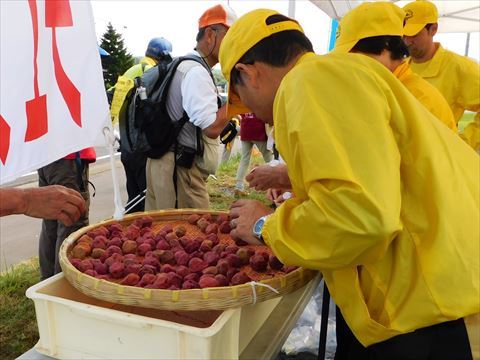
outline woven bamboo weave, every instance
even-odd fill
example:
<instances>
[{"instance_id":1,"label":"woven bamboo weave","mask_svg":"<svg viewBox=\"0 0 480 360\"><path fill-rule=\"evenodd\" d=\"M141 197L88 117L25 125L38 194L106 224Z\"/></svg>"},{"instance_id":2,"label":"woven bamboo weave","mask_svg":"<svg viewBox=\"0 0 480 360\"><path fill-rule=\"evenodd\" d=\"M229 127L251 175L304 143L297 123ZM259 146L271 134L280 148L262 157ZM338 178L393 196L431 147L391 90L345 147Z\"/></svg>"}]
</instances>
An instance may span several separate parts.
<instances>
[{"instance_id":1,"label":"woven bamboo weave","mask_svg":"<svg viewBox=\"0 0 480 360\"><path fill-rule=\"evenodd\" d=\"M122 285L102 279L98 279L82 273L71 264L68 258L69 253L79 238L88 232L100 226L105 226L117 222L113 220L107 220L83 228L71 234L62 244L59 256L61 266L65 276L74 287L88 296L115 303L150 308L180 311L219 310L247 305L266 300L292 292L302 287L316 275L316 271L300 268L286 274L279 274L272 278L234 286L218 287L201 289L175 290L151 289ZM154 219L154 225L158 223L166 223L176 221L186 221L191 214L209 214L216 215L226 212L186 209L178 209L139 213L128 215L120 222L124 226L128 225L138 218L148 215ZM273 291L269 287L274 288L277 292Z\"/></svg>"}]
</instances>

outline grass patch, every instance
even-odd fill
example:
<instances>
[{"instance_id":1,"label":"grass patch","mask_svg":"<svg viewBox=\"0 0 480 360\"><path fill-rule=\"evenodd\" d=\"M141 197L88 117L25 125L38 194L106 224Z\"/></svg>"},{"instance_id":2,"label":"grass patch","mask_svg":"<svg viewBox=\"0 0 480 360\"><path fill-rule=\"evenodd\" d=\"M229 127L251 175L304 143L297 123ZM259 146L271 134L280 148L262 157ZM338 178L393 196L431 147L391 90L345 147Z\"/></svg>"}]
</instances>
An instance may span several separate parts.
<instances>
[{"instance_id":1,"label":"grass patch","mask_svg":"<svg viewBox=\"0 0 480 360\"><path fill-rule=\"evenodd\" d=\"M38 332L33 301L29 299L24 295L27 288L37 283L40 277L38 259L34 258L32 260L19 264L0 274L0 359L14 359L32 347L38 340Z\"/></svg>"},{"instance_id":2,"label":"grass patch","mask_svg":"<svg viewBox=\"0 0 480 360\"><path fill-rule=\"evenodd\" d=\"M241 157L238 153L231 157L229 161L220 165L216 174L216 180L211 176L207 182L207 187L210 197L210 208L217 210L228 210L232 202L238 199L243 198L253 199L261 201L267 204L264 192L259 192L252 189L247 189L246 194L241 196L235 194L236 177L236 173ZM263 162L261 156L253 155L251 162L251 168Z\"/></svg>"},{"instance_id":3,"label":"grass patch","mask_svg":"<svg viewBox=\"0 0 480 360\"><path fill-rule=\"evenodd\" d=\"M464 128L470 123L474 120L475 113L469 112L465 112L458 122L458 128L460 132L463 132Z\"/></svg>"},{"instance_id":4,"label":"grass patch","mask_svg":"<svg viewBox=\"0 0 480 360\"><path fill-rule=\"evenodd\" d=\"M25 291L40 280L38 257L29 261L19 264L0 274L0 359L14 359L34 346L39 338L33 301L25 297ZM210 178L206 184L210 195L210 208L217 210L228 210L231 203L240 197L234 194L236 172L240 161L240 154L236 154L227 162L221 165L218 169L216 179ZM248 195L242 197L256 199L266 203L264 193L253 191L248 191ZM252 156L252 167L263 162L260 156Z\"/></svg>"}]
</instances>

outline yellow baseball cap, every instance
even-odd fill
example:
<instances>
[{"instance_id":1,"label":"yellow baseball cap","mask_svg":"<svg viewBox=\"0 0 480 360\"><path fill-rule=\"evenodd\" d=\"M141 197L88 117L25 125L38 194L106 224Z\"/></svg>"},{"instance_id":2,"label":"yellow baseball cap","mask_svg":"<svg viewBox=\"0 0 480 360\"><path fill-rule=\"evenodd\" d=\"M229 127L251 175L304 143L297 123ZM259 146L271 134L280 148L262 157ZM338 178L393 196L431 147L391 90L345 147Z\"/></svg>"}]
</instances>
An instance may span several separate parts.
<instances>
[{"instance_id":1,"label":"yellow baseball cap","mask_svg":"<svg viewBox=\"0 0 480 360\"><path fill-rule=\"evenodd\" d=\"M360 5L344 15L339 24L335 46L332 52L337 53L348 53L356 44L361 39L378 36L403 36L403 23L405 16L405 12L399 7L390 2L368 2Z\"/></svg>"},{"instance_id":2,"label":"yellow baseball cap","mask_svg":"<svg viewBox=\"0 0 480 360\"><path fill-rule=\"evenodd\" d=\"M251 111L242 104L240 99L236 94L231 91L230 77L232 69L246 52L263 39L281 31L294 30L304 32L301 26L295 21L290 19L268 25L266 21L269 17L280 13L274 10L264 9L256 9L244 15L234 22L223 39L219 52L219 60L223 74L228 83L228 95L227 116L231 116Z\"/></svg>"},{"instance_id":3,"label":"yellow baseball cap","mask_svg":"<svg viewBox=\"0 0 480 360\"><path fill-rule=\"evenodd\" d=\"M416 1L412 2L403 7L406 14L404 30L404 36L415 36L428 24L438 23L438 11L435 5L429 1L421 0Z\"/></svg>"}]
</instances>

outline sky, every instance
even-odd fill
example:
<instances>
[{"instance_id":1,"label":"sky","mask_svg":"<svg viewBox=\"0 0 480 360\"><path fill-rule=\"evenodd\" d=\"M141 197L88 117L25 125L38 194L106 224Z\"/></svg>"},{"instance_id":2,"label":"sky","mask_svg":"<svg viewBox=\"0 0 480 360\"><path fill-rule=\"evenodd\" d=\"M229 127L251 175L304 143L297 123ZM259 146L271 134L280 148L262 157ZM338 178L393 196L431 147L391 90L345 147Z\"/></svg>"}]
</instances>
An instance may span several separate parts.
<instances>
[{"instance_id":1,"label":"sky","mask_svg":"<svg viewBox=\"0 0 480 360\"><path fill-rule=\"evenodd\" d=\"M239 16L257 8L268 8L277 10L283 14L288 15L289 0L271 0L267 1L249 0L219 0L215 1L199 0L146 0L91 0L98 40L106 30L107 25L110 21L115 29L122 34L128 51L135 56L143 55L150 39L162 36L173 42L173 56L184 55L193 49L197 32L198 18L208 8L219 3L224 4L229 4ZM328 46L331 22L329 17L308 0L297 0L295 7L295 17L300 23L314 46L315 51L320 54L328 53ZM465 54L466 34L438 34L435 40L441 42L444 47L463 55ZM472 33L470 40L469 56L480 61L480 42L479 33Z\"/></svg>"}]
</instances>

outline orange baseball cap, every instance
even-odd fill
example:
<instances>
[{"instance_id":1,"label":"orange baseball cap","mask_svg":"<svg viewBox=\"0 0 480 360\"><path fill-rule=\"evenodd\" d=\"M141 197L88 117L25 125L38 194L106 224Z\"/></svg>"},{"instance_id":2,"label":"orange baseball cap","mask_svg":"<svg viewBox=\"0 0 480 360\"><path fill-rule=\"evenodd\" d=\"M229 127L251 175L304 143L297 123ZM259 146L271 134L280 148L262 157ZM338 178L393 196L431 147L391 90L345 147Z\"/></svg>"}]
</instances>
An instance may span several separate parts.
<instances>
[{"instance_id":1,"label":"orange baseball cap","mask_svg":"<svg viewBox=\"0 0 480 360\"><path fill-rule=\"evenodd\" d=\"M224 5L216 5L206 10L199 19L199 29L212 25L219 24L223 25L229 28L237 18L236 14L233 9L228 6Z\"/></svg>"}]
</instances>

